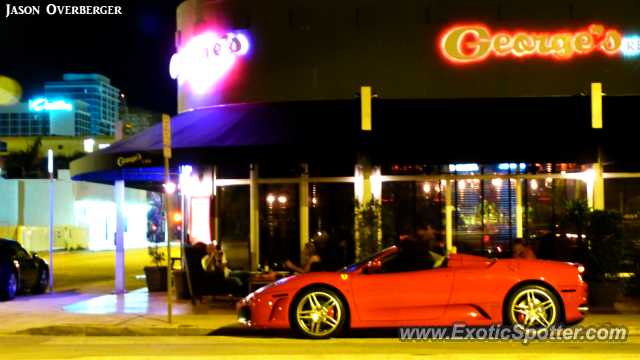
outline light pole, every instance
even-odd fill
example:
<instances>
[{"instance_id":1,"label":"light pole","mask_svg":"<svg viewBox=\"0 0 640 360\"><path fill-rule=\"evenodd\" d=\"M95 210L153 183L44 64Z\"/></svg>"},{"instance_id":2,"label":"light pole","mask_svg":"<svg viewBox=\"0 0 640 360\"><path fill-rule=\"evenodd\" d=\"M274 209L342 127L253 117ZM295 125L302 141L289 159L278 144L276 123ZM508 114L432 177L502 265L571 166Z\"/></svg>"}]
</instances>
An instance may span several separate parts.
<instances>
[{"instance_id":1,"label":"light pole","mask_svg":"<svg viewBox=\"0 0 640 360\"><path fill-rule=\"evenodd\" d=\"M53 209L54 195L53 172L53 152L50 148L48 151L48 169L50 180L50 236L49 269L49 280L50 294L53 295L53 233L54 229L53 224Z\"/></svg>"},{"instance_id":2,"label":"light pole","mask_svg":"<svg viewBox=\"0 0 640 360\"><path fill-rule=\"evenodd\" d=\"M172 284L171 257L171 239L172 237L170 219L170 197L175 189L175 185L170 182L169 167L169 160L171 157L171 142L170 119L170 115L163 114L162 118L163 122L163 148L165 171L165 188L166 196L164 216L166 228L165 235L167 239L167 294L168 316L168 322L172 324Z\"/></svg>"}]
</instances>

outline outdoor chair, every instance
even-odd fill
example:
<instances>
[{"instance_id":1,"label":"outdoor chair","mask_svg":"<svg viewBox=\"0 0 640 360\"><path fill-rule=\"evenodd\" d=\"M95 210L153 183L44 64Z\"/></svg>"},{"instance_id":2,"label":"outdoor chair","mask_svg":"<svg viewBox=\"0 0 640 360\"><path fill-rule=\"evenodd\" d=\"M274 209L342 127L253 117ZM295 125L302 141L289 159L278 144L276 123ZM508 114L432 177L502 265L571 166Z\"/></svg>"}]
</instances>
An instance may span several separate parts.
<instances>
[{"instance_id":1,"label":"outdoor chair","mask_svg":"<svg viewBox=\"0 0 640 360\"><path fill-rule=\"evenodd\" d=\"M185 244L184 250L185 254L186 266L188 270L188 274L191 284L191 292L192 304L195 305L198 298L202 303L202 296L235 295L239 295L240 291L231 284L226 281L223 273L219 272L206 272L202 267L201 260L207 254L205 244L199 243L192 245Z\"/></svg>"}]
</instances>

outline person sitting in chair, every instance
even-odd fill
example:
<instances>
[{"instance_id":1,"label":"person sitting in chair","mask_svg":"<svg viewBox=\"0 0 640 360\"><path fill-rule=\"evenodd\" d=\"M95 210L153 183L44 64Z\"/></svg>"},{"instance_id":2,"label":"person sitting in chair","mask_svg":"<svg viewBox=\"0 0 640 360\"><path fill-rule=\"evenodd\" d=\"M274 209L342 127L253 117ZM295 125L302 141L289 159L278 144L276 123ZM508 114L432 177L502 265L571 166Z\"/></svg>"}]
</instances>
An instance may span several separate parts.
<instances>
[{"instance_id":1,"label":"person sitting in chair","mask_svg":"<svg viewBox=\"0 0 640 360\"><path fill-rule=\"evenodd\" d=\"M240 288L247 280L251 276L250 272L242 270L232 270L227 267L227 260L225 255L217 249L216 245L212 243L206 246L207 254L200 260L205 271L210 272L223 272L226 280Z\"/></svg>"},{"instance_id":2,"label":"person sitting in chair","mask_svg":"<svg viewBox=\"0 0 640 360\"><path fill-rule=\"evenodd\" d=\"M305 243L304 252L305 256L307 260L305 264L302 268L296 266L287 260L285 264L287 268L297 272L303 274L310 272L315 272L324 271L324 267L321 260L320 256L319 256L315 246L312 242Z\"/></svg>"}]
</instances>

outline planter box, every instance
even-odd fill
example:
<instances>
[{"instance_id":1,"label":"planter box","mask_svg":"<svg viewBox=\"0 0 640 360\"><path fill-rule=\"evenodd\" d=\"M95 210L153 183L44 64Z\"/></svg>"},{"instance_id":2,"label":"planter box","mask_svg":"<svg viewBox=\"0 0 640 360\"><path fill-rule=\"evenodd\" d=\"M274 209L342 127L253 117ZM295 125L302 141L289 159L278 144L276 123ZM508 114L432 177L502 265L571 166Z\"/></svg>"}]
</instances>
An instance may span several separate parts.
<instances>
[{"instance_id":1,"label":"planter box","mask_svg":"<svg viewBox=\"0 0 640 360\"><path fill-rule=\"evenodd\" d=\"M587 282L589 287L588 300L589 305L594 307L605 308L613 308L616 301L621 291L621 282Z\"/></svg>"},{"instance_id":2,"label":"planter box","mask_svg":"<svg viewBox=\"0 0 640 360\"><path fill-rule=\"evenodd\" d=\"M161 266L155 267L144 267L143 269L145 273L148 291L151 292L158 292L167 291L167 266Z\"/></svg>"},{"instance_id":3,"label":"planter box","mask_svg":"<svg viewBox=\"0 0 640 360\"><path fill-rule=\"evenodd\" d=\"M191 299L188 283L187 275L185 270L173 270L173 275L176 292L176 299Z\"/></svg>"}]
</instances>

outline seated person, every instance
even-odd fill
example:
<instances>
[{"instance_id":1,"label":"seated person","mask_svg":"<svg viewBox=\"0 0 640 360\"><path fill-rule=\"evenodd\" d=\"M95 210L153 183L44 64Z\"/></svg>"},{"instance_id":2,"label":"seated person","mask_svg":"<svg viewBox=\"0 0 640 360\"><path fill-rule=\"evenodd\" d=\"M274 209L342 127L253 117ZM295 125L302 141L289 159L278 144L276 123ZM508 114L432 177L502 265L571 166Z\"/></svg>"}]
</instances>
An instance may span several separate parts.
<instances>
[{"instance_id":1,"label":"seated person","mask_svg":"<svg viewBox=\"0 0 640 360\"><path fill-rule=\"evenodd\" d=\"M518 238L513 241L513 259L530 259L534 260L538 258L530 247L525 247L525 240L522 238Z\"/></svg>"},{"instance_id":2,"label":"seated person","mask_svg":"<svg viewBox=\"0 0 640 360\"><path fill-rule=\"evenodd\" d=\"M200 260L205 271L210 272L224 272L225 280L239 287L242 287L243 285L251 275L250 272L241 270L232 270L227 267L227 260L225 255L217 249L216 245L211 243L206 246L207 254Z\"/></svg>"},{"instance_id":3,"label":"seated person","mask_svg":"<svg viewBox=\"0 0 640 360\"><path fill-rule=\"evenodd\" d=\"M298 267L293 264L288 260L286 261L285 266L290 269L299 273L304 274L310 272L315 272L324 271L324 267L321 260L320 256L319 256L315 246L312 242L305 243L304 252L305 256L307 260L305 264L302 268Z\"/></svg>"}]
</instances>

